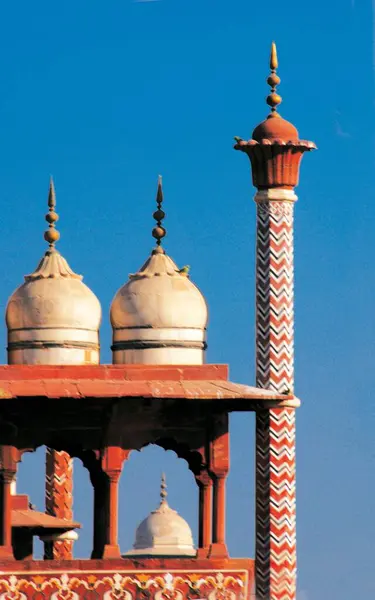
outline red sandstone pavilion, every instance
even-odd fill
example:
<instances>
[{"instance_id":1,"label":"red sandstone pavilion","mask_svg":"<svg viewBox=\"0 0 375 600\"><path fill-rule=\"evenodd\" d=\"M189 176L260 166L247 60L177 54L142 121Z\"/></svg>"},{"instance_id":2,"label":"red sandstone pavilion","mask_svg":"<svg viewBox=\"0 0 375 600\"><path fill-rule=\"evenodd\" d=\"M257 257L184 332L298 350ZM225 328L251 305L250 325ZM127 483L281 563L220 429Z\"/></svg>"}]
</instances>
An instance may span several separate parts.
<instances>
[{"instance_id":1,"label":"red sandstone pavilion","mask_svg":"<svg viewBox=\"0 0 375 600\"><path fill-rule=\"evenodd\" d=\"M235 148L250 156L257 210L256 289L256 387L230 382L226 365L205 364L207 307L203 296L190 279L187 268L179 269L161 246L165 235L162 184L159 178L153 235L157 245L145 263L116 294L111 307L113 365L99 365L99 331L101 312L100 302L54 247L58 239L55 191L51 180L48 203L46 240L50 246L36 268L10 298L6 314L8 333L8 365L0 368L0 600L122 599L127 600L248 600L296 600L295 457L295 410L300 404L294 393L293 356L293 214L301 155L315 148L314 143L300 140L296 128L277 113L279 103L276 47L272 45L269 81L272 90L266 101L272 110L264 122L256 127L249 142L236 137ZM121 471L131 451L152 443L171 450L186 460L199 488L199 538L194 546L189 526L166 502L166 483L162 480L161 503L138 528L133 550L118 548L118 485ZM256 559L229 557L225 535L226 481L229 470L229 414L234 411L255 411L256 415ZM74 560L73 547L80 525L73 520L72 459L77 456L88 470L94 493L94 530L91 559ZM30 508L28 497L16 494L17 465L23 454L46 445L46 513ZM33 560L33 536L44 541L44 561Z\"/></svg>"}]
</instances>

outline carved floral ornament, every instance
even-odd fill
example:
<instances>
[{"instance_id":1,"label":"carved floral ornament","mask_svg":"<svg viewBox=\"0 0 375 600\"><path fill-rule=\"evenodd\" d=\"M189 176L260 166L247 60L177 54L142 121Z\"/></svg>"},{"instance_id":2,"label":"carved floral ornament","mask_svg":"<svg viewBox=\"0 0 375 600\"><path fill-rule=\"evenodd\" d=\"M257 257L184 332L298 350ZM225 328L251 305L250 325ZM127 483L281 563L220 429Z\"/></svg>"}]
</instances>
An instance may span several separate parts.
<instances>
[{"instance_id":1,"label":"carved floral ornament","mask_svg":"<svg viewBox=\"0 0 375 600\"><path fill-rule=\"evenodd\" d=\"M245 571L228 573L224 572L211 573L199 571L195 573L152 573L148 572L137 574L126 572L109 573L103 572L92 573L62 574L13 575L0 577L0 600L92 600L127 600L140 599L163 600L205 599L210 600L243 600L247 595L247 587L248 577Z\"/></svg>"}]
</instances>

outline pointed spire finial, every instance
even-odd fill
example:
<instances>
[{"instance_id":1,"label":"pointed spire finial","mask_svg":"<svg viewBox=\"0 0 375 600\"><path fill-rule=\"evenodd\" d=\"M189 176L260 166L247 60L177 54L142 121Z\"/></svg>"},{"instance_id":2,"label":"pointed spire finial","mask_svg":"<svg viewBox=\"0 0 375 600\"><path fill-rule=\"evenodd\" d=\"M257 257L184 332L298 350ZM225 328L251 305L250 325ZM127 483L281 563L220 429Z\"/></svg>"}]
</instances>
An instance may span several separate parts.
<instances>
[{"instance_id":1,"label":"pointed spire finial","mask_svg":"<svg viewBox=\"0 0 375 600\"><path fill-rule=\"evenodd\" d=\"M165 213L162 209L163 197L162 178L160 174L158 178L157 197L156 195L157 210L153 213L153 217L157 223L152 232L153 237L156 239L157 248L158 252L162 252L161 245L161 240L166 236L166 231L162 224L162 222L165 217Z\"/></svg>"},{"instance_id":2,"label":"pointed spire finial","mask_svg":"<svg viewBox=\"0 0 375 600\"><path fill-rule=\"evenodd\" d=\"M47 229L44 234L44 239L48 242L51 249L54 248L55 244L60 238L60 233L56 230L55 225L59 218L58 214L55 212L56 202L56 197L54 184L52 176L51 176L50 180L48 198L48 203L49 211L46 215L45 218L49 225L48 231Z\"/></svg>"},{"instance_id":3,"label":"pointed spire finial","mask_svg":"<svg viewBox=\"0 0 375 600\"><path fill-rule=\"evenodd\" d=\"M273 71L277 70L278 66L277 50L275 42L273 41L271 45L270 62L270 67L271 71Z\"/></svg>"},{"instance_id":4,"label":"pointed spire finial","mask_svg":"<svg viewBox=\"0 0 375 600\"><path fill-rule=\"evenodd\" d=\"M162 473L161 480L161 488L160 492L161 502L162 504L166 503L167 493L167 489L166 478L165 473Z\"/></svg>"},{"instance_id":5,"label":"pointed spire finial","mask_svg":"<svg viewBox=\"0 0 375 600\"><path fill-rule=\"evenodd\" d=\"M272 42L271 48L270 59L270 64L271 74L268 76L267 81L271 88L271 92L266 99L267 103L271 108L271 112L270 117L275 117L279 116L276 111L277 111L277 107L282 101L281 96L277 93L276 89L280 82L281 81L279 77L276 73L278 66L277 50L275 42Z\"/></svg>"}]
</instances>

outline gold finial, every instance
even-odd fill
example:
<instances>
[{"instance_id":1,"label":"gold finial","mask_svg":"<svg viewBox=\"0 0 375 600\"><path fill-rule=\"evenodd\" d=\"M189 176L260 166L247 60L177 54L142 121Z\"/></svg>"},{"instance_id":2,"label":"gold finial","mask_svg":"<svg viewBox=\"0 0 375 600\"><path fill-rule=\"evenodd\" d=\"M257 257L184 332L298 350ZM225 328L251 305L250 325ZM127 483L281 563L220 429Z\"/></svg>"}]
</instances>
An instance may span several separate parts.
<instances>
[{"instance_id":1,"label":"gold finial","mask_svg":"<svg viewBox=\"0 0 375 600\"><path fill-rule=\"evenodd\" d=\"M270 63L270 69L273 71L277 70L278 66L277 50L275 42L272 42L271 46Z\"/></svg>"},{"instance_id":2,"label":"gold finial","mask_svg":"<svg viewBox=\"0 0 375 600\"><path fill-rule=\"evenodd\" d=\"M153 216L157 223L152 232L153 237L156 239L157 248L160 253L161 240L165 237L166 233L166 229L162 226L162 222L165 217L165 213L162 209L163 197L162 178L159 174L158 182L157 195L156 197L157 209L153 214Z\"/></svg>"},{"instance_id":3,"label":"gold finial","mask_svg":"<svg viewBox=\"0 0 375 600\"><path fill-rule=\"evenodd\" d=\"M166 503L167 494L167 490L166 477L164 473L162 473L161 482L161 491L160 489L161 504Z\"/></svg>"},{"instance_id":4,"label":"gold finial","mask_svg":"<svg viewBox=\"0 0 375 600\"><path fill-rule=\"evenodd\" d=\"M49 211L46 215L45 218L49 225L49 229L44 233L44 238L49 244L50 248L53 248L55 244L60 238L60 233L56 230L55 225L59 218L58 214L55 211L56 201L56 197L53 179L51 176L50 181L48 199L48 203Z\"/></svg>"},{"instance_id":5,"label":"gold finial","mask_svg":"<svg viewBox=\"0 0 375 600\"><path fill-rule=\"evenodd\" d=\"M274 117L279 116L276 111L277 111L277 107L282 101L281 96L277 93L276 89L280 82L281 81L279 77L276 73L278 66L277 50L275 42L272 42L271 48L270 59L270 64L271 74L268 76L267 81L271 88L271 92L266 99L267 103L271 108L271 112L270 116Z\"/></svg>"}]
</instances>

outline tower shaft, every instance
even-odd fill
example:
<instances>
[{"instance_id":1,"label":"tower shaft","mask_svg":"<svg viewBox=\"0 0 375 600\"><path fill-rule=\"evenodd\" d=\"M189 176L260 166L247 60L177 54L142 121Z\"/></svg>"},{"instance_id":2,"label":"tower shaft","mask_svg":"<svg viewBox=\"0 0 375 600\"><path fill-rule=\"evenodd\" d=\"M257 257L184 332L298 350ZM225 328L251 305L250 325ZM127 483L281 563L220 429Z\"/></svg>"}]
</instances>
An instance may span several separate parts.
<instances>
[{"instance_id":1,"label":"tower shaft","mask_svg":"<svg viewBox=\"0 0 375 600\"><path fill-rule=\"evenodd\" d=\"M255 198L257 205L256 260L256 381L258 387L267 388L282 393L293 389L294 379L294 290L293 203L297 199L293 192L286 190L259 191Z\"/></svg>"},{"instance_id":2,"label":"tower shaft","mask_svg":"<svg viewBox=\"0 0 375 600\"><path fill-rule=\"evenodd\" d=\"M296 596L296 539L295 464L295 411L291 409L273 409L257 411L256 419L256 600L294 600ZM257 386L282 393L293 389L294 376L293 266L293 203L297 198L290 190L269 190L258 192L255 198L257 205L256 281L256 374Z\"/></svg>"}]
</instances>

